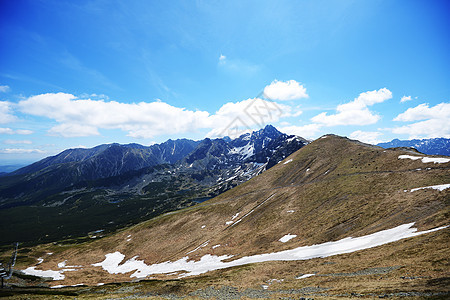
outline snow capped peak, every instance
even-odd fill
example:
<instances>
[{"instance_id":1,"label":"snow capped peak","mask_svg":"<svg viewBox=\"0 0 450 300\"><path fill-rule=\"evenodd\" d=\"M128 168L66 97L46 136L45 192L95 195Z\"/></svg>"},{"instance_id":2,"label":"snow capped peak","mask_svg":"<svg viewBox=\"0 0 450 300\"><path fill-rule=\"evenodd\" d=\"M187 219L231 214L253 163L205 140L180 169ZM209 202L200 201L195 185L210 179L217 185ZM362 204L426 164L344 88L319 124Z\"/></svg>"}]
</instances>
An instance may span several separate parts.
<instances>
[{"instance_id":1,"label":"snow capped peak","mask_svg":"<svg viewBox=\"0 0 450 300\"><path fill-rule=\"evenodd\" d=\"M242 134L240 138L243 140L250 140L252 135L249 133L247 133L243 135Z\"/></svg>"},{"instance_id":2,"label":"snow capped peak","mask_svg":"<svg viewBox=\"0 0 450 300\"><path fill-rule=\"evenodd\" d=\"M232 148L229 152L229 154L236 154L242 157L240 158L244 160L246 159L253 155L254 153L255 148L254 148L253 144L249 143L247 145L240 147L236 147Z\"/></svg>"}]
</instances>

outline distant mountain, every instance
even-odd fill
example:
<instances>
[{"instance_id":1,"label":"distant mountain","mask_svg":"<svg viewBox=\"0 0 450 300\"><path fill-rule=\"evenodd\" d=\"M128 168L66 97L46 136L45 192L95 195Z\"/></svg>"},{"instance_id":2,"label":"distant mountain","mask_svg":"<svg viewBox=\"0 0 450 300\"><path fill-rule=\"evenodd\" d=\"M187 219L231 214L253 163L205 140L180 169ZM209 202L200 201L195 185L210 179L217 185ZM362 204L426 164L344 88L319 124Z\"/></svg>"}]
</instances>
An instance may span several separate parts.
<instances>
[{"instance_id":1,"label":"distant mountain","mask_svg":"<svg viewBox=\"0 0 450 300\"><path fill-rule=\"evenodd\" d=\"M0 165L0 176L2 176L1 174L5 175L21 168L27 165L25 164L10 164L6 165Z\"/></svg>"},{"instance_id":2,"label":"distant mountain","mask_svg":"<svg viewBox=\"0 0 450 300\"><path fill-rule=\"evenodd\" d=\"M184 139L168 141L147 147L137 144L122 145L118 144L101 145L90 149L69 149L8 174L0 178L0 220L10 219L9 224L1 224L0 235L3 234L4 242L8 242L8 234L12 241L22 234L22 240L36 240L36 235L49 241L55 238L84 235L88 232L99 227L113 229L150 218L169 210L179 209L215 196L256 176L273 166L308 143L305 139L279 132L275 127L269 125L261 130L246 134L234 139L224 138L195 141ZM66 231L55 230L59 226L65 226ZM16 228L23 228L22 232Z\"/></svg>"},{"instance_id":3,"label":"distant mountain","mask_svg":"<svg viewBox=\"0 0 450 300\"><path fill-rule=\"evenodd\" d=\"M395 139L389 142L376 144L379 146L384 148L407 147L412 147L421 152L425 154L432 155L443 155L450 156L450 139L444 138L434 138L430 139L426 139L418 140L420 139L407 140L403 140Z\"/></svg>"},{"instance_id":4,"label":"distant mountain","mask_svg":"<svg viewBox=\"0 0 450 300\"><path fill-rule=\"evenodd\" d=\"M202 174L195 177L205 183L208 182L209 190L209 194L214 196L250 179L275 165L288 156L309 143L308 141L300 137L279 132L275 127L269 125L258 131L244 134L237 138L232 140L228 138L218 139L205 139L201 141L197 148L193 151L180 162L182 168L196 170Z\"/></svg>"},{"instance_id":5,"label":"distant mountain","mask_svg":"<svg viewBox=\"0 0 450 300\"><path fill-rule=\"evenodd\" d=\"M103 178L118 175L133 170L165 163L173 163L179 160L188 154L197 146L198 142L185 139L169 140L161 144L152 145L148 147L137 144L133 144L121 145L116 143L112 144L101 145L90 149L85 149L79 148L66 150L57 155L49 157L11 173L11 175L19 175L38 172L43 170L47 171L61 168L61 165L66 164L72 168L76 168L77 175L85 180Z\"/></svg>"}]
</instances>

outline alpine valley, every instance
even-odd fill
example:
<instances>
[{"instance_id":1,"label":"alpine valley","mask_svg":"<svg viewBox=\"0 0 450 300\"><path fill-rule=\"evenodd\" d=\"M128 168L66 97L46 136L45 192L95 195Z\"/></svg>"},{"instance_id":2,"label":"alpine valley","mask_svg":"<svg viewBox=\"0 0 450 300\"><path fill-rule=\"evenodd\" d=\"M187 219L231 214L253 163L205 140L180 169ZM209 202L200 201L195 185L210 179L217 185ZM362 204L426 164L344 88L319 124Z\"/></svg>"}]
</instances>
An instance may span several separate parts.
<instances>
[{"instance_id":1,"label":"alpine valley","mask_svg":"<svg viewBox=\"0 0 450 300\"><path fill-rule=\"evenodd\" d=\"M268 125L264 129L243 135L238 138L208 139L194 141L185 139L173 140L147 147L137 144L122 145L118 144L101 145L90 149L70 149L22 168L0 178L0 228L1 244L9 244L15 241L26 243L39 243L67 239L71 240L102 235L106 232L152 218L166 212L190 206L215 196L247 180L273 166L308 143L304 138L282 134L275 127Z\"/></svg>"},{"instance_id":2,"label":"alpine valley","mask_svg":"<svg viewBox=\"0 0 450 300\"><path fill-rule=\"evenodd\" d=\"M45 299L49 297L87 299L344 299L357 297L403 299L446 299L450 296L448 266L450 178L450 157L426 155L409 148L382 148L335 135L326 135L310 143L296 136L287 136L270 127L232 140L172 141L150 147L109 145L87 150L69 150L30 166L2 179L2 223L10 213L22 221L40 213L40 225L45 214L51 215L54 227L40 227L55 242L21 245L14 275L8 282L12 289L2 291L2 295L15 299L27 298ZM62 220L83 223L85 218L94 223L89 239L73 238L88 227L69 225ZM33 228L30 221L26 230L11 219L10 231L23 233ZM60 231L72 232L72 239L57 239ZM3 257L11 255L4 246ZM99 221L101 213L109 217Z\"/></svg>"}]
</instances>

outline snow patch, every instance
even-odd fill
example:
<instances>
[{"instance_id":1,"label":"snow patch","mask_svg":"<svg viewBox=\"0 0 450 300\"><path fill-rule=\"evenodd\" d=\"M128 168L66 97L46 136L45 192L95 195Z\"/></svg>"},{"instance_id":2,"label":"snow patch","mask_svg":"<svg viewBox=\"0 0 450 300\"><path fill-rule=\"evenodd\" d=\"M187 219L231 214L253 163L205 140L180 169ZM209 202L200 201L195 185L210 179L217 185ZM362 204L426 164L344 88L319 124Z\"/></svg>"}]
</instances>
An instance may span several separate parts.
<instances>
[{"instance_id":1,"label":"snow patch","mask_svg":"<svg viewBox=\"0 0 450 300\"><path fill-rule=\"evenodd\" d=\"M65 277L64 272L75 271L79 270L76 268L82 268L82 266L67 266L67 260L64 261L59 263L58 264L58 268L62 269L58 271L48 270L37 270L35 266L33 267L29 267L26 269L21 271L25 274L41 277L48 277L53 279L54 280L63 280ZM40 258L38 260L38 265L42 263L44 259ZM47 255L51 255L54 253L47 253Z\"/></svg>"},{"instance_id":2,"label":"snow patch","mask_svg":"<svg viewBox=\"0 0 450 300\"><path fill-rule=\"evenodd\" d=\"M280 242L285 243L294 238L298 236L296 235L286 234L288 235L286 235L279 239Z\"/></svg>"},{"instance_id":3,"label":"snow patch","mask_svg":"<svg viewBox=\"0 0 450 300\"><path fill-rule=\"evenodd\" d=\"M424 157L422 160L423 163L431 163L429 162L438 163L445 163L450 162L450 159L448 158L436 158Z\"/></svg>"},{"instance_id":4,"label":"snow patch","mask_svg":"<svg viewBox=\"0 0 450 300\"><path fill-rule=\"evenodd\" d=\"M442 191L446 189L450 188L450 184L441 184L443 185L438 185L430 186L415 188L411 189L410 192L414 192L418 190L427 189L433 189L437 190ZM407 191L406 189L405 191Z\"/></svg>"},{"instance_id":5,"label":"snow patch","mask_svg":"<svg viewBox=\"0 0 450 300\"><path fill-rule=\"evenodd\" d=\"M64 261L60 263L58 263L58 268L81 268L83 266L77 265L72 265L74 266L68 265L67 264L67 260ZM67 269L65 269L67 270L69 269ZM73 269L70 269L71 270Z\"/></svg>"},{"instance_id":6,"label":"snow patch","mask_svg":"<svg viewBox=\"0 0 450 300\"><path fill-rule=\"evenodd\" d=\"M63 280L65 277L63 273L63 271L43 270L38 270L34 269L37 267L29 267L26 269L21 271L27 275L31 275L41 277L48 277L53 279L54 280Z\"/></svg>"},{"instance_id":7,"label":"snow patch","mask_svg":"<svg viewBox=\"0 0 450 300\"><path fill-rule=\"evenodd\" d=\"M431 163L429 162L438 163L445 163L450 162L450 158L441 158L423 157L407 155L400 155L399 154L398 159L407 159L416 160L421 159L423 163Z\"/></svg>"},{"instance_id":8,"label":"snow patch","mask_svg":"<svg viewBox=\"0 0 450 300\"><path fill-rule=\"evenodd\" d=\"M66 265L67 260L64 261L59 263L58 264L58 268L64 268Z\"/></svg>"},{"instance_id":9,"label":"snow patch","mask_svg":"<svg viewBox=\"0 0 450 300\"><path fill-rule=\"evenodd\" d=\"M292 213L296 211L293 210L288 210L287 213Z\"/></svg>"},{"instance_id":10,"label":"snow patch","mask_svg":"<svg viewBox=\"0 0 450 300\"><path fill-rule=\"evenodd\" d=\"M229 178L225 181L229 181L234 179L238 176L233 176Z\"/></svg>"},{"instance_id":11,"label":"snow patch","mask_svg":"<svg viewBox=\"0 0 450 300\"><path fill-rule=\"evenodd\" d=\"M229 152L229 154L237 154L241 156L241 158L245 160L254 154L254 146L250 143L247 144L247 145L240 147L236 147L232 148Z\"/></svg>"},{"instance_id":12,"label":"snow patch","mask_svg":"<svg viewBox=\"0 0 450 300\"><path fill-rule=\"evenodd\" d=\"M55 289L57 288L72 287L81 286L85 284L83 283L79 283L81 284L67 285L56 285L49 288Z\"/></svg>"},{"instance_id":13,"label":"snow patch","mask_svg":"<svg viewBox=\"0 0 450 300\"><path fill-rule=\"evenodd\" d=\"M288 143L292 142L292 141L296 140L296 139L295 135L294 137L289 138L285 141Z\"/></svg>"},{"instance_id":14,"label":"snow patch","mask_svg":"<svg viewBox=\"0 0 450 300\"><path fill-rule=\"evenodd\" d=\"M228 221L227 220L226 225L229 225L233 223L235 221Z\"/></svg>"},{"instance_id":15,"label":"snow patch","mask_svg":"<svg viewBox=\"0 0 450 300\"><path fill-rule=\"evenodd\" d=\"M206 226L207 225L202 225L201 227L203 230Z\"/></svg>"},{"instance_id":16,"label":"snow patch","mask_svg":"<svg viewBox=\"0 0 450 300\"><path fill-rule=\"evenodd\" d=\"M293 159L291 159L287 160L287 161L283 163L284 165L289 163L293 161Z\"/></svg>"},{"instance_id":17,"label":"snow patch","mask_svg":"<svg viewBox=\"0 0 450 300\"><path fill-rule=\"evenodd\" d=\"M219 244L212 246L212 249L214 249L221 246L222 245Z\"/></svg>"},{"instance_id":18,"label":"snow patch","mask_svg":"<svg viewBox=\"0 0 450 300\"><path fill-rule=\"evenodd\" d=\"M315 274L305 274L298 277L295 278L297 279L302 279L307 278L313 276L315 276Z\"/></svg>"},{"instance_id":19,"label":"snow patch","mask_svg":"<svg viewBox=\"0 0 450 300\"><path fill-rule=\"evenodd\" d=\"M355 238L349 237L337 241L295 248L290 250L244 257L231 261L224 262L224 260L228 260L234 256L230 255L224 255L218 256L206 254L198 261L191 260L186 256L174 262L170 261L149 265L145 264L144 261L138 261L136 256L128 260L120 265L125 256L119 252L110 253L105 255L105 260L92 265L100 267L112 274L123 274L134 271L129 277L144 278L153 274L165 274L179 271L184 273L180 277L192 276L202 274L209 271L244 265L252 263L257 263L271 261L284 261L305 260L314 258L325 257L357 251L374 247L416 236L441 230L449 226L446 226L424 231L418 232L416 228L411 228L415 223L410 223L398 226L394 228Z\"/></svg>"}]
</instances>

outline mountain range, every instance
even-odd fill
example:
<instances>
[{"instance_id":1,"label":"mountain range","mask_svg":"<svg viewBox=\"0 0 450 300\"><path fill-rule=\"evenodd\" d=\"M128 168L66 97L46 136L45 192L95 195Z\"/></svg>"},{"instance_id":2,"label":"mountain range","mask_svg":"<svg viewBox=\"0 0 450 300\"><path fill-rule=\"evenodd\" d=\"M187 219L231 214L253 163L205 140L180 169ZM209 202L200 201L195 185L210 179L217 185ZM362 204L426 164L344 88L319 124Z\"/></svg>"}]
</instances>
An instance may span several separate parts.
<instances>
[{"instance_id":1,"label":"mountain range","mask_svg":"<svg viewBox=\"0 0 450 300\"><path fill-rule=\"evenodd\" d=\"M3 237L2 243L9 243L16 240L24 242L41 242L64 238L87 236L89 232L100 230L112 230L153 217L167 211L183 208L208 199L244 182L270 168L309 142L301 137L287 135L278 131L275 127L269 125L260 130L242 135L238 138L208 139L196 141L184 139L172 140L146 147L138 144L116 144L101 145L90 149L69 149L20 169L0 178L0 233Z\"/></svg>"},{"instance_id":2,"label":"mountain range","mask_svg":"<svg viewBox=\"0 0 450 300\"><path fill-rule=\"evenodd\" d=\"M90 297L137 297L205 299L210 298L222 299L257 298L272 299L305 297L343 299L357 297L373 298L424 297L448 298L448 258L450 175L450 158L425 155L412 149L400 148L385 149L334 135L326 135L302 147L257 176L200 204L165 214L115 232L77 244L52 243L24 249L18 268L22 269L15 282L24 284L25 276L48 277L34 280L34 285L59 287L70 285L74 287L52 290L59 295ZM206 166L212 171L230 164L235 154L257 164L248 143L253 137L246 135L231 148L230 142L209 140L202 141L196 149L178 163L177 167L189 169ZM224 149L233 155L228 159L223 158Z\"/></svg>"},{"instance_id":3,"label":"mountain range","mask_svg":"<svg viewBox=\"0 0 450 300\"><path fill-rule=\"evenodd\" d=\"M434 138L430 139L421 139L403 140L395 139L389 142L382 143L376 144L379 146L385 148L405 147L409 147L414 148L420 152L430 155L443 155L450 156L450 139L446 138Z\"/></svg>"}]
</instances>

